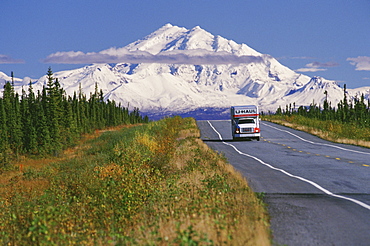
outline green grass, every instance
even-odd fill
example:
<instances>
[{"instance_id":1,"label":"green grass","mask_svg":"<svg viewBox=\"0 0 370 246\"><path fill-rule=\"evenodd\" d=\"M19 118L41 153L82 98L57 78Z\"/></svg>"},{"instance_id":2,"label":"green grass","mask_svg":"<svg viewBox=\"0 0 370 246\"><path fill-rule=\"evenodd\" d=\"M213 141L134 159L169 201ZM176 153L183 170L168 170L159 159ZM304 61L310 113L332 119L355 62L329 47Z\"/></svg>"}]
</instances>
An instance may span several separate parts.
<instances>
[{"instance_id":1,"label":"green grass","mask_svg":"<svg viewBox=\"0 0 370 246\"><path fill-rule=\"evenodd\" d=\"M56 161L42 168L28 168L0 187L12 192L3 193L0 197L0 244L21 245L270 245L268 216L263 204L251 190L242 176L228 164L223 156L212 151L200 140L194 119L174 117L143 125L116 131L106 132L99 137L88 142L89 148L73 159Z\"/></svg>"}]
</instances>

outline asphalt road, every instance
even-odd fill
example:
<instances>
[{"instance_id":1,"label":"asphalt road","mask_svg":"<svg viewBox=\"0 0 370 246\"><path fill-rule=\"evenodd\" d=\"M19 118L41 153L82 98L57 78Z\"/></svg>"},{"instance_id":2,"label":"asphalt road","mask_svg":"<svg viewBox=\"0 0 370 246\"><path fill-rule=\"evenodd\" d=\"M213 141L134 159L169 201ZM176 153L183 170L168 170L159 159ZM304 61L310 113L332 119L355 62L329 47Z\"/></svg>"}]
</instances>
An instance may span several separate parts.
<instances>
[{"instance_id":1,"label":"asphalt road","mask_svg":"<svg viewBox=\"0 0 370 246\"><path fill-rule=\"evenodd\" d=\"M268 122L261 122L261 141L232 141L230 121L198 121L198 125L201 131L201 139L214 150L224 153L230 163L245 176L254 192L264 192L264 200L267 205L270 217L274 245L370 245L370 149L355 146L331 143L306 133L288 128Z\"/></svg>"}]
</instances>

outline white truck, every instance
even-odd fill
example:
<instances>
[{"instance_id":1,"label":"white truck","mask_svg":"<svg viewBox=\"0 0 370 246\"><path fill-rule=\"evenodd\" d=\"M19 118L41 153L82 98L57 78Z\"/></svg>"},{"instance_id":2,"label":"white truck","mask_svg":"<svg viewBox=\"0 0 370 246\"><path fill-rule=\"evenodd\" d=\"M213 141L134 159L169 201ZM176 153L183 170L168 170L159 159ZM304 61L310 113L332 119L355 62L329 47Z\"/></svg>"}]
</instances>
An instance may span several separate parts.
<instances>
[{"instance_id":1,"label":"white truck","mask_svg":"<svg viewBox=\"0 0 370 246\"><path fill-rule=\"evenodd\" d=\"M254 105L246 105L244 106L232 106L230 110L231 112L231 122L232 134L233 140L240 139L255 139L260 142L260 128L259 126L260 122L259 115L258 106Z\"/></svg>"}]
</instances>

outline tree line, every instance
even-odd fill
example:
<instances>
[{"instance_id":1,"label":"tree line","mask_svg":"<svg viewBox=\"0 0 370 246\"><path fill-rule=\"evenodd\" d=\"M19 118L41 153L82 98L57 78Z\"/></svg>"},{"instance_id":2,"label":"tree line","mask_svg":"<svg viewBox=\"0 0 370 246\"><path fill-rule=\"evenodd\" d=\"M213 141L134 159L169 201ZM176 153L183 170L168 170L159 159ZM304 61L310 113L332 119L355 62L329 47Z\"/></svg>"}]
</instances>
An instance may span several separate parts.
<instances>
[{"instance_id":1,"label":"tree line","mask_svg":"<svg viewBox=\"0 0 370 246\"><path fill-rule=\"evenodd\" d=\"M296 110L295 103L287 105L286 106L285 110L279 107L276 112L277 115L300 115L308 118L312 118L320 120L328 120L335 121L346 124L347 123L356 125L360 127L370 127L370 98L366 102L365 98L363 94L359 97L355 97L354 99L348 99L347 94L346 85L344 85L344 94L343 98L337 105L337 107L333 107L327 98L327 91L325 91L326 98L325 99L322 106L317 104L313 102L308 106L301 106Z\"/></svg>"},{"instance_id":2,"label":"tree line","mask_svg":"<svg viewBox=\"0 0 370 246\"><path fill-rule=\"evenodd\" d=\"M61 86L57 78L54 78L50 67L47 73L47 83L41 91L34 92L31 81L27 92L22 89L22 94L15 93L13 73L11 82L6 82L4 86L3 96L0 100L0 164L4 164L8 163L10 159L20 155L36 155L40 156L51 155L59 155L62 150L69 146L71 146L80 138L82 134L93 132L94 130L124 124L144 123L149 121L148 117L142 117L137 108L130 112L129 110L121 105L109 100L105 102L102 90L99 91L97 85L95 87L95 92L90 94L89 98L84 95L81 88L71 96L67 96L64 90Z\"/></svg>"}]
</instances>

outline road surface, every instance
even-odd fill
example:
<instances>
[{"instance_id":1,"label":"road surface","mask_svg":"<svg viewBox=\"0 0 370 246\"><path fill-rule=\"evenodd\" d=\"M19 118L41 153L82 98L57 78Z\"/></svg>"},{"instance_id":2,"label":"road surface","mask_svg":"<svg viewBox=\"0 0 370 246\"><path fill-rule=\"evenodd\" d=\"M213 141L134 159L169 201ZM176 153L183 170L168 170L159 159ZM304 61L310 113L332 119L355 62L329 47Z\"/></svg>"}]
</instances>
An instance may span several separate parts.
<instances>
[{"instance_id":1,"label":"road surface","mask_svg":"<svg viewBox=\"0 0 370 246\"><path fill-rule=\"evenodd\" d=\"M268 122L261 122L261 141L232 141L230 121L224 121L198 121L198 125L201 131L201 139L213 149L225 154L231 164L245 176L254 191L263 193L271 219L271 226L274 245L370 245L370 149L355 146L331 143L306 133Z\"/></svg>"}]
</instances>

